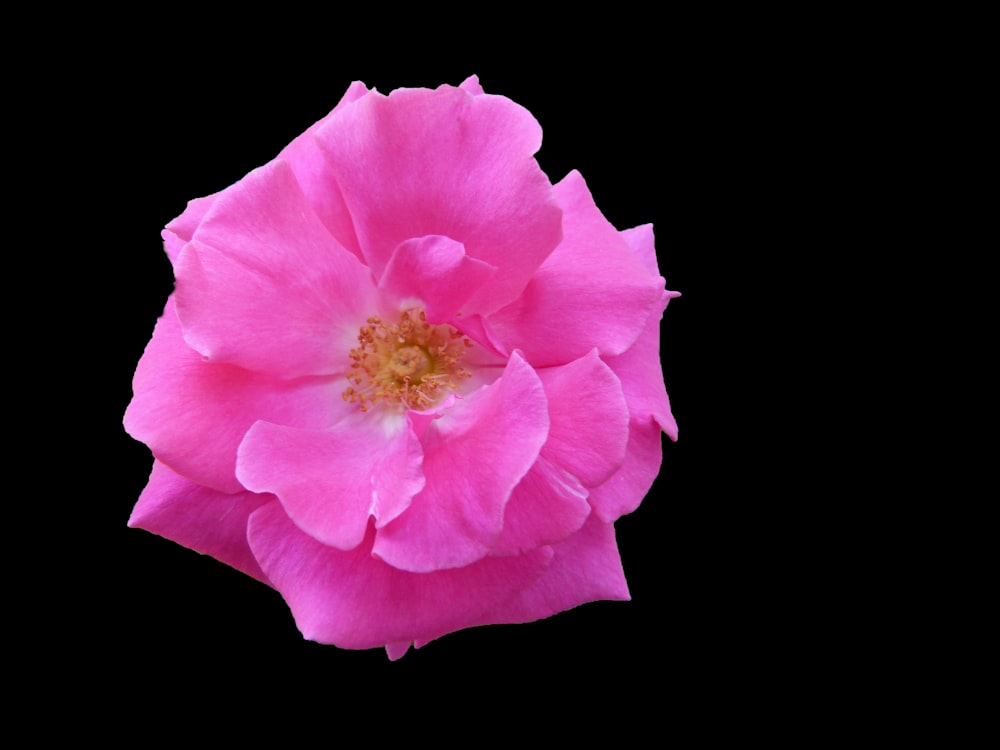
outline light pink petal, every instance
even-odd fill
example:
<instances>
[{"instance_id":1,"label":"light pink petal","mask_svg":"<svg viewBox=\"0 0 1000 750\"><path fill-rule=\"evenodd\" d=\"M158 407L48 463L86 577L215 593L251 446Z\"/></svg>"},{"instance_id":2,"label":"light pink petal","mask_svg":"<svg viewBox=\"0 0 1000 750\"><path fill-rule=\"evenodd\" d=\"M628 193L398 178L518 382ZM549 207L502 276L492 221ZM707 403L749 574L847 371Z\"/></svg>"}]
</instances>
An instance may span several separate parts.
<instances>
[{"instance_id":1,"label":"light pink petal","mask_svg":"<svg viewBox=\"0 0 1000 750\"><path fill-rule=\"evenodd\" d=\"M512 491L535 462L547 436L549 424L545 394L537 373L515 352L502 376L493 384L455 402L455 406L427 427L423 436L425 487L403 514L379 530L373 552L394 567L417 573L467 565L485 556L499 538L503 525L504 508Z\"/></svg>"},{"instance_id":2,"label":"light pink petal","mask_svg":"<svg viewBox=\"0 0 1000 750\"><path fill-rule=\"evenodd\" d=\"M553 547L554 556L547 570L537 581L493 612L491 619L493 623L523 623L543 618L588 602L604 600L629 600L630 598L616 542L613 524L605 524L592 514L579 532Z\"/></svg>"},{"instance_id":3,"label":"light pink petal","mask_svg":"<svg viewBox=\"0 0 1000 750\"><path fill-rule=\"evenodd\" d=\"M412 644L411 640L403 642L386 644L385 646L387 655L390 661L396 661L406 654Z\"/></svg>"},{"instance_id":4,"label":"light pink petal","mask_svg":"<svg viewBox=\"0 0 1000 750\"><path fill-rule=\"evenodd\" d=\"M361 81L354 81L341 100L329 114L314 124L282 150L278 157L289 164L306 198L321 221L342 246L348 249L360 259L362 258L351 218L335 177L315 141L315 133L348 105L366 95L369 91Z\"/></svg>"},{"instance_id":5,"label":"light pink petal","mask_svg":"<svg viewBox=\"0 0 1000 750\"><path fill-rule=\"evenodd\" d=\"M269 583L251 551L247 541L247 522L250 514L262 505L273 500L271 496L242 492L230 494L221 493L194 483L173 472L158 460L153 466L149 482L141 494L128 523L130 527L141 528L164 537L184 546L215 558L265 583Z\"/></svg>"},{"instance_id":6,"label":"light pink petal","mask_svg":"<svg viewBox=\"0 0 1000 750\"><path fill-rule=\"evenodd\" d=\"M371 526L364 542L352 551L342 551L321 544L294 525L276 501L257 510L250 519L248 537L251 548L269 580L279 590L292 610L297 626L305 638L350 649L390 646L390 657L399 653L399 644L415 640L427 641L453 631L481 624L485 615L537 579L552 556L548 547L524 555L502 558L490 557L465 567L425 574L410 573L391 567L371 555L374 530Z\"/></svg>"},{"instance_id":7,"label":"light pink petal","mask_svg":"<svg viewBox=\"0 0 1000 750\"><path fill-rule=\"evenodd\" d=\"M281 377L326 374L344 370L359 327L374 308L374 287L367 269L333 239L306 202L288 165L279 160L256 170L218 196L176 264L178 313L187 343L210 359Z\"/></svg>"},{"instance_id":8,"label":"light pink petal","mask_svg":"<svg viewBox=\"0 0 1000 750\"><path fill-rule=\"evenodd\" d=\"M672 414L664 383L662 367L659 354L659 331L661 318L669 300L678 294L669 291L662 293L660 303L650 316L641 335L630 349L619 356L606 358L608 365L620 380L632 420L654 418L673 441L677 439L677 424Z\"/></svg>"},{"instance_id":9,"label":"light pink petal","mask_svg":"<svg viewBox=\"0 0 1000 750\"><path fill-rule=\"evenodd\" d=\"M565 539L581 527L591 510L587 500L588 492L575 478L545 458L541 455L534 465L512 492L505 509L503 530L500 538L490 553L494 555L514 555Z\"/></svg>"},{"instance_id":10,"label":"light pink petal","mask_svg":"<svg viewBox=\"0 0 1000 750\"><path fill-rule=\"evenodd\" d=\"M538 371L548 399L551 425L548 439L541 454L571 473L587 487L593 487L602 483L623 464L628 437L629 410L618 378L594 351L562 367L548 368Z\"/></svg>"},{"instance_id":11,"label":"light pink petal","mask_svg":"<svg viewBox=\"0 0 1000 750\"><path fill-rule=\"evenodd\" d=\"M622 230L620 235L649 274L653 277L659 277L660 275L655 249L655 241L652 224L645 224L630 229Z\"/></svg>"},{"instance_id":12,"label":"light pink petal","mask_svg":"<svg viewBox=\"0 0 1000 750\"><path fill-rule=\"evenodd\" d=\"M574 170L555 187L556 194L564 213L564 239L540 267L517 300L486 320L491 332L507 351L518 347L535 367L556 365L577 359L596 347L603 356L620 354L632 345L659 299L663 288L662 279L651 277L632 252L626 242L598 210L582 177Z\"/></svg>"},{"instance_id":13,"label":"light pink petal","mask_svg":"<svg viewBox=\"0 0 1000 750\"><path fill-rule=\"evenodd\" d=\"M176 265L177 258L184 246L191 240L196 229L218 195L216 193L211 195L189 201L185 210L182 214L167 224L161 235L164 241L165 250L172 265Z\"/></svg>"},{"instance_id":14,"label":"light pink petal","mask_svg":"<svg viewBox=\"0 0 1000 750\"><path fill-rule=\"evenodd\" d=\"M384 299L401 308L410 307L417 303L424 308L429 322L436 324L446 322L461 311L462 307L474 293L494 275L497 269L484 262L468 257L462 244L445 237L433 235L404 241L394 251L377 286Z\"/></svg>"},{"instance_id":15,"label":"light pink petal","mask_svg":"<svg viewBox=\"0 0 1000 750\"><path fill-rule=\"evenodd\" d=\"M322 543L342 549L354 549L363 539L370 515L374 516L380 526L398 516L410 503L411 499L424 485L421 445L408 421L402 420L395 434L386 434L379 423L363 414L348 418L326 431L304 430L259 421L250 429L239 449L237 476L248 489L277 495L286 512L299 528Z\"/></svg>"},{"instance_id":16,"label":"light pink petal","mask_svg":"<svg viewBox=\"0 0 1000 750\"><path fill-rule=\"evenodd\" d=\"M460 84L459 88L473 95L481 95L485 93L480 83L477 75L471 75Z\"/></svg>"},{"instance_id":17,"label":"light pink petal","mask_svg":"<svg viewBox=\"0 0 1000 750\"><path fill-rule=\"evenodd\" d=\"M130 435L149 446L155 456L174 470L199 484L230 493L244 489L235 476L237 447L248 429L259 419L306 428L320 429L336 423L353 408L340 398L343 382L316 378L287 381L256 374L232 365L208 363L185 343L171 297L137 366L133 381L134 396L125 414L124 425Z\"/></svg>"},{"instance_id":18,"label":"light pink petal","mask_svg":"<svg viewBox=\"0 0 1000 750\"><path fill-rule=\"evenodd\" d=\"M661 430L659 425L651 420L637 420L631 421L629 439L625 460L621 468L603 484L590 490L588 501L598 517L607 522L612 522L621 516L635 510L649 490L659 471L662 460Z\"/></svg>"},{"instance_id":19,"label":"light pink petal","mask_svg":"<svg viewBox=\"0 0 1000 750\"><path fill-rule=\"evenodd\" d=\"M437 89L399 89L386 96L373 91L317 130L317 139L328 157L352 217L362 251L376 277L381 277L395 248L406 239L440 234L463 244L468 255L498 268L498 273L472 296L466 313L491 312L516 298L532 274L561 238L561 212L554 200L551 185L533 157L541 142L541 128L528 111L504 97L472 94L459 88L444 86Z\"/></svg>"}]
</instances>

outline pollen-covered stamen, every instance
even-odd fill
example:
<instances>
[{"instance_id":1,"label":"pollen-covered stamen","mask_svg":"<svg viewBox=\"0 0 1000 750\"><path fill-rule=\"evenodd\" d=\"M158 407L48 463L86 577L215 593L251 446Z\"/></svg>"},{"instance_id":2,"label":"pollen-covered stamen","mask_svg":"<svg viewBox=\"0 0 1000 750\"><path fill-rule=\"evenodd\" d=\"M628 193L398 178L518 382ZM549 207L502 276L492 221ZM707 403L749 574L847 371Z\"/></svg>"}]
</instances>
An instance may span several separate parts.
<instances>
[{"instance_id":1,"label":"pollen-covered stamen","mask_svg":"<svg viewBox=\"0 0 1000 750\"><path fill-rule=\"evenodd\" d=\"M423 310L411 309L403 312L397 324L387 324L376 316L369 318L358 334L359 347L350 351L351 367L346 378L354 384L342 393L346 401L359 403L362 412L377 403L401 404L407 408L424 409L434 404L447 392L456 388L461 380L471 376L461 365L464 349L472 346L471 341L449 325L430 325Z\"/></svg>"}]
</instances>

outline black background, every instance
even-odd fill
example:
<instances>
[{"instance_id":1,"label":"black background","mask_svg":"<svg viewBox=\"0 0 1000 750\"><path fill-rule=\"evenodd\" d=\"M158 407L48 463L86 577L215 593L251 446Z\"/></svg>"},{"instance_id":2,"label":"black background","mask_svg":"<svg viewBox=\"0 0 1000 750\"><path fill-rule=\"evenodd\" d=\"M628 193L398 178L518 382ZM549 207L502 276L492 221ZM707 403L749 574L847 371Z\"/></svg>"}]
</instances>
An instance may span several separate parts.
<instances>
[{"instance_id":1,"label":"black background","mask_svg":"<svg viewBox=\"0 0 1000 750\"><path fill-rule=\"evenodd\" d=\"M152 693L202 712L217 693L248 698L290 694L338 704L361 695L376 701L468 701L516 686L508 699L541 710L554 694L584 714L598 704L608 717L633 712L707 718L721 699L750 690L767 658L759 627L767 616L770 550L748 539L762 514L748 510L747 488L763 486L742 455L759 435L760 404L748 393L744 374L759 365L749 353L759 332L745 322L759 298L741 283L748 261L742 245L757 219L740 198L755 190L766 155L755 139L769 85L759 63L768 52L730 48L709 22L682 18L664 27L631 17L582 33L533 37L520 27L500 28L501 42L489 44L476 33L385 40L374 27L332 30L324 46L296 40L282 28L218 40L166 23L82 55L82 67L62 70L55 117L46 117L64 171L51 193L77 207L63 242L79 248L60 270L79 298L58 324L69 329L67 347L77 352L56 376L65 388L73 372L86 372L85 388L70 387L62 420L72 456L51 471L67 506L68 559L44 596L59 614L46 619L74 684L110 676L119 700L142 702ZM149 451L124 433L120 419L131 397L131 376L173 283L158 232L193 198L222 189L263 163L332 107L355 78L385 93L400 86L455 85L475 73L487 92L507 96L532 111L544 130L539 162L554 183L572 169L580 169L603 213L618 229L653 222L661 273L683 296L672 301L662 324L661 351L665 379L681 432L676 445L665 438L662 472L639 510L615 524L632 602L598 602L528 625L478 628L451 634L391 664L382 650L353 652L303 641L279 594L218 562L125 524L152 466Z\"/></svg>"}]
</instances>

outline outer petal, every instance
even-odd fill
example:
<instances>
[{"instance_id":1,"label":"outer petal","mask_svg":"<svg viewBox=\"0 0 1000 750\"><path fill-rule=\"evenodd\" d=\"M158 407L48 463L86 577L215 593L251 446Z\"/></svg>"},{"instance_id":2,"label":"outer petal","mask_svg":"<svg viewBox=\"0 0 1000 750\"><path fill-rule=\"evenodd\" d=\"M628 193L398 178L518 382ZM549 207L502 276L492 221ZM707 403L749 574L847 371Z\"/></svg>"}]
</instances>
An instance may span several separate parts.
<instances>
[{"instance_id":1,"label":"outer petal","mask_svg":"<svg viewBox=\"0 0 1000 750\"><path fill-rule=\"evenodd\" d=\"M208 363L184 342L171 296L138 365L133 380L134 396L125 414L124 425L130 435L148 445L157 458L193 481L223 492L235 492L243 489L235 475L237 447L248 429L259 419L307 428L321 429L339 421L350 409L339 396L338 383L316 378L285 381L256 374L231 365Z\"/></svg>"},{"instance_id":2,"label":"outer petal","mask_svg":"<svg viewBox=\"0 0 1000 750\"><path fill-rule=\"evenodd\" d=\"M373 92L352 105L317 131L317 138L328 157L354 221L362 251L377 278L381 276L396 246L409 238L440 234L463 244L468 255L497 267L500 271L470 299L466 313L491 312L514 299L561 238L561 212L553 199L550 183L533 158L541 142L541 128L528 111L504 97L471 94L459 88L444 86L437 89L399 89L386 96Z\"/></svg>"},{"instance_id":3,"label":"outer petal","mask_svg":"<svg viewBox=\"0 0 1000 750\"><path fill-rule=\"evenodd\" d=\"M339 103L327 116L315 123L304 133L283 149L278 157L289 164L304 194L321 221L342 246L354 253L358 258L362 258L351 218L342 196L339 185L315 140L315 133L347 106L369 93L367 87L359 81L355 81L350 86Z\"/></svg>"},{"instance_id":4,"label":"outer petal","mask_svg":"<svg viewBox=\"0 0 1000 750\"><path fill-rule=\"evenodd\" d=\"M195 484L175 473L160 462L154 462L151 476L134 509L128 523L130 527L142 528L202 553L209 555L265 583L269 583L250 550L247 540L247 522L250 514L262 505L273 500L272 496L241 492L226 494Z\"/></svg>"},{"instance_id":5,"label":"outer petal","mask_svg":"<svg viewBox=\"0 0 1000 750\"><path fill-rule=\"evenodd\" d=\"M493 276L497 269L491 265L467 256L463 245L446 237L433 235L404 241L394 251L377 286L385 298L391 299L398 306L405 306L407 300L418 302L424 307L429 323L436 324L446 322L458 313L471 296Z\"/></svg>"},{"instance_id":6,"label":"outer petal","mask_svg":"<svg viewBox=\"0 0 1000 750\"><path fill-rule=\"evenodd\" d=\"M498 381L461 400L427 428L423 436L426 486L402 515L378 531L373 553L395 567L419 573L467 565L485 556L497 541L503 526L504 508L513 489L532 466L548 434L549 422L545 395L539 378L521 357L515 353Z\"/></svg>"},{"instance_id":7,"label":"outer petal","mask_svg":"<svg viewBox=\"0 0 1000 750\"><path fill-rule=\"evenodd\" d=\"M167 224L161 235L164 241L165 250L172 265L176 265L177 258L183 248L191 239L198 226L219 194L218 193L189 201L185 210L182 214Z\"/></svg>"},{"instance_id":8,"label":"outer petal","mask_svg":"<svg viewBox=\"0 0 1000 750\"><path fill-rule=\"evenodd\" d=\"M256 371L285 377L342 372L359 326L374 307L374 290L369 273L355 257L339 245L319 221L303 196L288 165L279 160L253 172L218 196L177 261L177 309L188 343L213 361L228 362Z\"/></svg>"},{"instance_id":9,"label":"outer petal","mask_svg":"<svg viewBox=\"0 0 1000 750\"><path fill-rule=\"evenodd\" d=\"M548 399L551 424L549 436L541 454L570 472L588 488L602 483L621 466L624 460L628 434L629 411L618 378L594 351L563 367L543 369L539 373Z\"/></svg>"},{"instance_id":10,"label":"outer petal","mask_svg":"<svg viewBox=\"0 0 1000 750\"><path fill-rule=\"evenodd\" d=\"M495 610L490 617L492 623L522 623L544 618L587 602L602 600L630 600L612 525L604 523L591 514L580 531L553 547L554 556L544 575L514 598Z\"/></svg>"},{"instance_id":11,"label":"outer petal","mask_svg":"<svg viewBox=\"0 0 1000 750\"><path fill-rule=\"evenodd\" d=\"M564 237L558 248L547 258L516 301L488 318L487 323L495 337L509 351L518 347L535 367L557 365L580 358L596 346L602 355L617 355L628 349L636 339L660 297L664 285L661 279L651 277L619 234L597 209L582 177L574 170L556 186L556 194L564 213Z\"/></svg>"},{"instance_id":12,"label":"outer petal","mask_svg":"<svg viewBox=\"0 0 1000 750\"><path fill-rule=\"evenodd\" d=\"M370 516L375 516L380 526L398 516L410 503L411 499L425 484L421 470L422 454L420 443L408 421L403 421L395 434L385 434L381 426L372 420L350 417L326 431L303 430L261 422L253 426L240 446L237 473L241 482L251 490L276 494L289 517L305 532L322 543L342 549L352 549L362 542Z\"/></svg>"},{"instance_id":13,"label":"outer petal","mask_svg":"<svg viewBox=\"0 0 1000 750\"><path fill-rule=\"evenodd\" d=\"M503 532L499 540L490 552L494 555L511 555L520 553L562 540L580 529L591 509L587 501L588 492L573 476L546 459L544 455L539 457L533 467L515 488L505 508Z\"/></svg>"},{"instance_id":14,"label":"outer petal","mask_svg":"<svg viewBox=\"0 0 1000 750\"><path fill-rule=\"evenodd\" d=\"M371 556L374 528L370 528L363 544L347 552L322 545L293 525L276 501L259 509L250 519L248 537L253 552L270 581L284 596L304 637L350 649L361 649L390 645L390 655L401 655L399 644L415 640L425 641L484 622L484 615L533 582L541 574L552 555L548 547L517 557L487 558L469 566L426 574L416 574L398 570Z\"/></svg>"}]
</instances>

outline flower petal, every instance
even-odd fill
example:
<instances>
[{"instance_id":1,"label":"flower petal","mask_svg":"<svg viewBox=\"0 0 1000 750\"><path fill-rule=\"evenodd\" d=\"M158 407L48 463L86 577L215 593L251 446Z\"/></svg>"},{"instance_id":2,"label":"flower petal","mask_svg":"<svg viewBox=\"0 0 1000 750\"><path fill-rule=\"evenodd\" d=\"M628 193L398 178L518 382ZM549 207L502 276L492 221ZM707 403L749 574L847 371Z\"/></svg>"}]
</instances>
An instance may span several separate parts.
<instances>
[{"instance_id":1,"label":"flower petal","mask_svg":"<svg viewBox=\"0 0 1000 750\"><path fill-rule=\"evenodd\" d=\"M129 527L141 528L169 539L186 547L211 556L265 583L269 583L251 551L247 541L247 521L251 513L264 504L273 500L272 496L243 492L224 494L194 483L177 474L160 462L155 460L150 478L137 503L128 522Z\"/></svg>"},{"instance_id":2,"label":"flower petal","mask_svg":"<svg viewBox=\"0 0 1000 750\"><path fill-rule=\"evenodd\" d=\"M615 538L614 527L591 515L581 529L564 541L551 547L555 556L543 575L531 585L493 612L490 619L495 624L529 622L558 613L587 602L603 600L629 600L630 598Z\"/></svg>"},{"instance_id":3,"label":"flower petal","mask_svg":"<svg viewBox=\"0 0 1000 750\"><path fill-rule=\"evenodd\" d=\"M371 515L380 527L406 510L412 498L424 485L421 445L409 422L404 420L394 434L385 434L381 426L372 420L351 416L328 430L304 430L258 421L249 431L239 449L237 476L249 490L276 494L294 524L318 541L345 550L355 548L362 540Z\"/></svg>"},{"instance_id":4,"label":"flower petal","mask_svg":"<svg viewBox=\"0 0 1000 750\"><path fill-rule=\"evenodd\" d=\"M491 265L467 256L463 245L446 237L433 235L404 241L395 249L378 284L384 299L391 299L399 308L412 306L407 301L418 303L424 308L428 321L433 324L444 323L461 311L462 307L476 291L492 277L497 269Z\"/></svg>"},{"instance_id":5,"label":"flower petal","mask_svg":"<svg viewBox=\"0 0 1000 750\"><path fill-rule=\"evenodd\" d=\"M324 379L314 378L284 381L253 373L232 365L208 363L185 343L171 296L137 367L133 381L134 395L124 417L125 430L134 438L148 445L157 458L191 480L219 491L231 493L244 489L235 476L237 447L248 429L259 419L308 428L323 428L335 423L350 411L351 407L343 403L335 386Z\"/></svg>"},{"instance_id":6,"label":"flower petal","mask_svg":"<svg viewBox=\"0 0 1000 750\"><path fill-rule=\"evenodd\" d=\"M629 410L618 378L594 351L562 367L548 368L539 371L549 404L550 428L548 440L542 450L542 455L573 474L584 486L593 487L602 483L619 468L624 460L628 434Z\"/></svg>"},{"instance_id":7,"label":"flower petal","mask_svg":"<svg viewBox=\"0 0 1000 750\"><path fill-rule=\"evenodd\" d=\"M588 492L574 477L541 455L536 462L513 491L505 508L503 531L499 540L490 551L494 555L515 555L560 541L579 530L589 514L591 509L587 501Z\"/></svg>"},{"instance_id":8,"label":"flower petal","mask_svg":"<svg viewBox=\"0 0 1000 750\"><path fill-rule=\"evenodd\" d=\"M662 463L661 427L651 419L630 421L629 439L624 463L620 469L600 486L591 489L588 500L596 515L604 521L611 522L636 509L649 491Z\"/></svg>"},{"instance_id":9,"label":"flower petal","mask_svg":"<svg viewBox=\"0 0 1000 750\"><path fill-rule=\"evenodd\" d=\"M467 565L485 556L501 536L505 506L513 489L535 462L548 433L549 423L545 394L536 372L515 352L500 379L461 400L426 428L423 438L425 486L405 512L378 531L373 553L395 567L417 573Z\"/></svg>"},{"instance_id":10,"label":"flower petal","mask_svg":"<svg viewBox=\"0 0 1000 750\"><path fill-rule=\"evenodd\" d=\"M444 235L463 244L468 255L497 267L500 271L470 299L466 313L491 312L513 300L561 238L561 213L554 200L550 183L532 156L541 144L541 130L536 120L523 108L502 96L474 95L457 87L443 86L437 89L399 89L386 96L373 91L317 130L317 140L328 157L352 217L364 256L377 278L382 275L395 248L407 238Z\"/></svg>"},{"instance_id":11,"label":"flower petal","mask_svg":"<svg viewBox=\"0 0 1000 750\"><path fill-rule=\"evenodd\" d=\"M598 210L582 177L574 170L555 187L556 194L564 213L564 239L536 272L522 294L511 304L487 319L492 334L508 350L521 349L534 367L563 364L583 356L596 346L603 356L621 354L634 342L663 291L662 279L651 277L619 234Z\"/></svg>"},{"instance_id":12,"label":"flower petal","mask_svg":"<svg viewBox=\"0 0 1000 750\"><path fill-rule=\"evenodd\" d=\"M278 159L246 176L216 199L177 261L177 307L187 343L213 361L227 362L257 371L287 378L343 371L359 326L375 307L374 287L369 274L359 260L336 242L310 209L288 165Z\"/></svg>"},{"instance_id":13,"label":"flower petal","mask_svg":"<svg viewBox=\"0 0 1000 750\"><path fill-rule=\"evenodd\" d=\"M165 229L161 233L167 255L172 265L176 265L177 259L182 249L192 238L195 231L218 195L217 193L189 201L183 213L166 225Z\"/></svg>"},{"instance_id":14,"label":"flower petal","mask_svg":"<svg viewBox=\"0 0 1000 750\"><path fill-rule=\"evenodd\" d=\"M361 260L362 257L350 215L335 177L315 140L315 133L348 105L369 93L367 88L361 81L354 81L335 108L326 116L314 124L282 150L278 157L289 164L303 193L320 220L343 247L347 248Z\"/></svg>"},{"instance_id":15,"label":"flower petal","mask_svg":"<svg viewBox=\"0 0 1000 750\"><path fill-rule=\"evenodd\" d=\"M548 547L517 557L487 558L465 567L420 575L398 570L371 556L374 528L370 527L363 544L348 552L323 545L294 526L277 501L258 509L250 519L248 536L251 547L265 574L289 604L297 625L305 638L351 649L363 649L390 645L389 655L400 654L399 644L416 640L427 641L456 630L481 624L485 614L533 582L544 570L552 554Z\"/></svg>"}]
</instances>

